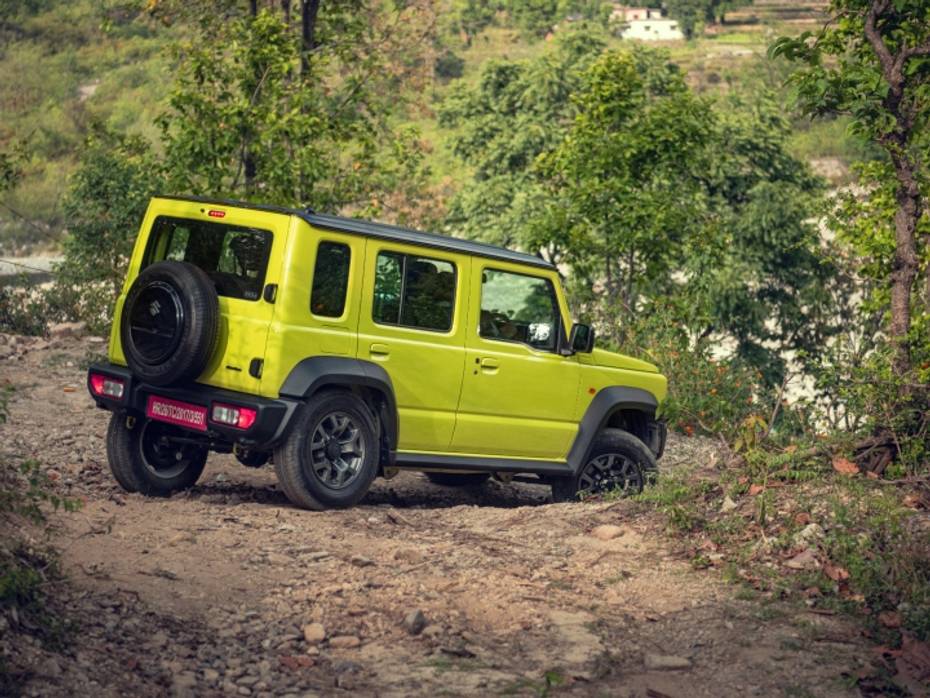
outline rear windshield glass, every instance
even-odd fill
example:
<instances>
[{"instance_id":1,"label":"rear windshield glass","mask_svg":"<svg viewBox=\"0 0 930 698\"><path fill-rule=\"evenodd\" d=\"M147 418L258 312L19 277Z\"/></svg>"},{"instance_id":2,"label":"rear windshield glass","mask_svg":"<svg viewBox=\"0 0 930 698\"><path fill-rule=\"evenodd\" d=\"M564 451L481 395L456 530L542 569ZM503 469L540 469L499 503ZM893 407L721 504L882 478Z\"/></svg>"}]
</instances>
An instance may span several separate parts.
<instances>
[{"instance_id":1,"label":"rear windshield glass","mask_svg":"<svg viewBox=\"0 0 930 698\"><path fill-rule=\"evenodd\" d=\"M272 238L272 234L268 231L208 221L199 221L168 217L158 217L155 221L149 241L143 266L166 260L192 263L205 271L214 283L218 294L226 297L256 301L261 297Z\"/></svg>"}]
</instances>

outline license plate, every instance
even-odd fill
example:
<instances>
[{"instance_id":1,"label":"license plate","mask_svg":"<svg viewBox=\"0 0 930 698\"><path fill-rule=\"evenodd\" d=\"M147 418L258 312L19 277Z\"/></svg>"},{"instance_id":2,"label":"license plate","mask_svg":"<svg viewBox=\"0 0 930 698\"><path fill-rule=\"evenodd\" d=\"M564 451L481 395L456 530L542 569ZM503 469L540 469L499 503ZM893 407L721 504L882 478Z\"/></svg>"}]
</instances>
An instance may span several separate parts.
<instances>
[{"instance_id":1,"label":"license plate","mask_svg":"<svg viewBox=\"0 0 930 698\"><path fill-rule=\"evenodd\" d=\"M158 396L150 395L147 401L146 416L152 419L200 431L207 431L207 408L205 407Z\"/></svg>"}]
</instances>

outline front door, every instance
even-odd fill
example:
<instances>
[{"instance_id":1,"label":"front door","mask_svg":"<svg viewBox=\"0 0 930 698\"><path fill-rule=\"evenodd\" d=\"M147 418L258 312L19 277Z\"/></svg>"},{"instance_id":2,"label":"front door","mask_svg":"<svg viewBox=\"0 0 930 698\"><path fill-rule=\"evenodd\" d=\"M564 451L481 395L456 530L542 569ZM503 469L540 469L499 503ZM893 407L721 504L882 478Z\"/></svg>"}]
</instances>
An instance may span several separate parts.
<instances>
[{"instance_id":1,"label":"front door","mask_svg":"<svg viewBox=\"0 0 930 698\"><path fill-rule=\"evenodd\" d=\"M474 260L464 380L451 449L457 453L484 456L516 457L563 461L577 429L574 418L580 373L577 358L559 354L559 337L565 326L567 314L563 310L551 274L532 275L513 265Z\"/></svg>"},{"instance_id":2,"label":"front door","mask_svg":"<svg viewBox=\"0 0 930 698\"><path fill-rule=\"evenodd\" d=\"M460 396L464 366L465 325L464 312L467 306L470 260L466 257L399 244L370 240L367 246L361 311L358 328L358 358L375 362L384 367L392 380L399 416L398 450L408 452L443 452L448 450L455 423L455 412Z\"/></svg>"}]
</instances>

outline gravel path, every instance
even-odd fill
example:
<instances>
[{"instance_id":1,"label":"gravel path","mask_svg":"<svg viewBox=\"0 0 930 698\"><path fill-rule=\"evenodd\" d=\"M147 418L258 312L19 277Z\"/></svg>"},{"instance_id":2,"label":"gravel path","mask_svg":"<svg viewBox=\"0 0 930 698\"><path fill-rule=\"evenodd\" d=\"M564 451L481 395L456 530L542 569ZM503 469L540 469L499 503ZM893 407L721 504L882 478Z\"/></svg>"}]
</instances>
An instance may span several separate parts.
<instances>
[{"instance_id":1,"label":"gravel path","mask_svg":"<svg viewBox=\"0 0 930 698\"><path fill-rule=\"evenodd\" d=\"M63 567L71 582L56 593L77 629L69 646L57 653L28 642L9 617L0 615L0 648L9 666L22 673L24 695L244 696L363 695L572 695L704 697L735 696L856 696L845 678L869 659L856 630L840 619L785 605L739 600L739 588L725 584L713 573L695 571L665 540L656 517L626 503L550 504L546 488L494 482L468 492L440 488L409 472L377 484L359 507L320 514L293 509L278 490L270 469L248 470L229 458L212 456L201 482L192 491L161 501L121 492L107 471L103 441L108 414L93 407L85 391L82 366L104 347L98 340L29 340L0 336L0 381L16 385L10 423L1 427L0 450L7 456L36 459L50 470L62 492L85 502L80 512L62 516ZM712 460L712 443L673 438L662 467L679 469Z\"/></svg>"}]
</instances>

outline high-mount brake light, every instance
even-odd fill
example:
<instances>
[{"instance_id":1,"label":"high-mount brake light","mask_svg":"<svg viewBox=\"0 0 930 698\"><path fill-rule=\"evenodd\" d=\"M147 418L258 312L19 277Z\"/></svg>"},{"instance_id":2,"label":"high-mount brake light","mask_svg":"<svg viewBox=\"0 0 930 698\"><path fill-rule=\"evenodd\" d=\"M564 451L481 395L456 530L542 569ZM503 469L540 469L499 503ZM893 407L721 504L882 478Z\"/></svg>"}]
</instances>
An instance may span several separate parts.
<instances>
[{"instance_id":1,"label":"high-mount brake light","mask_svg":"<svg viewBox=\"0 0 930 698\"><path fill-rule=\"evenodd\" d=\"M226 212L222 210L210 209L207 215L214 218L222 218L226 216Z\"/></svg>"},{"instance_id":2,"label":"high-mount brake light","mask_svg":"<svg viewBox=\"0 0 930 698\"><path fill-rule=\"evenodd\" d=\"M228 425L245 430L250 428L255 422L257 415L257 411L251 408L235 406L221 403L214 403L211 412L211 420L217 423Z\"/></svg>"},{"instance_id":3,"label":"high-mount brake light","mask_svg":"<svg viewBox=\"0 0 930 698\"><path fill-rule=\"evenodd\" d=\"M118 400L123 398L125 388L124 381L100 374L91 374L90 379L91 387L94 394L103 397L113 398Z\"/></svg>"}]
</instances>

